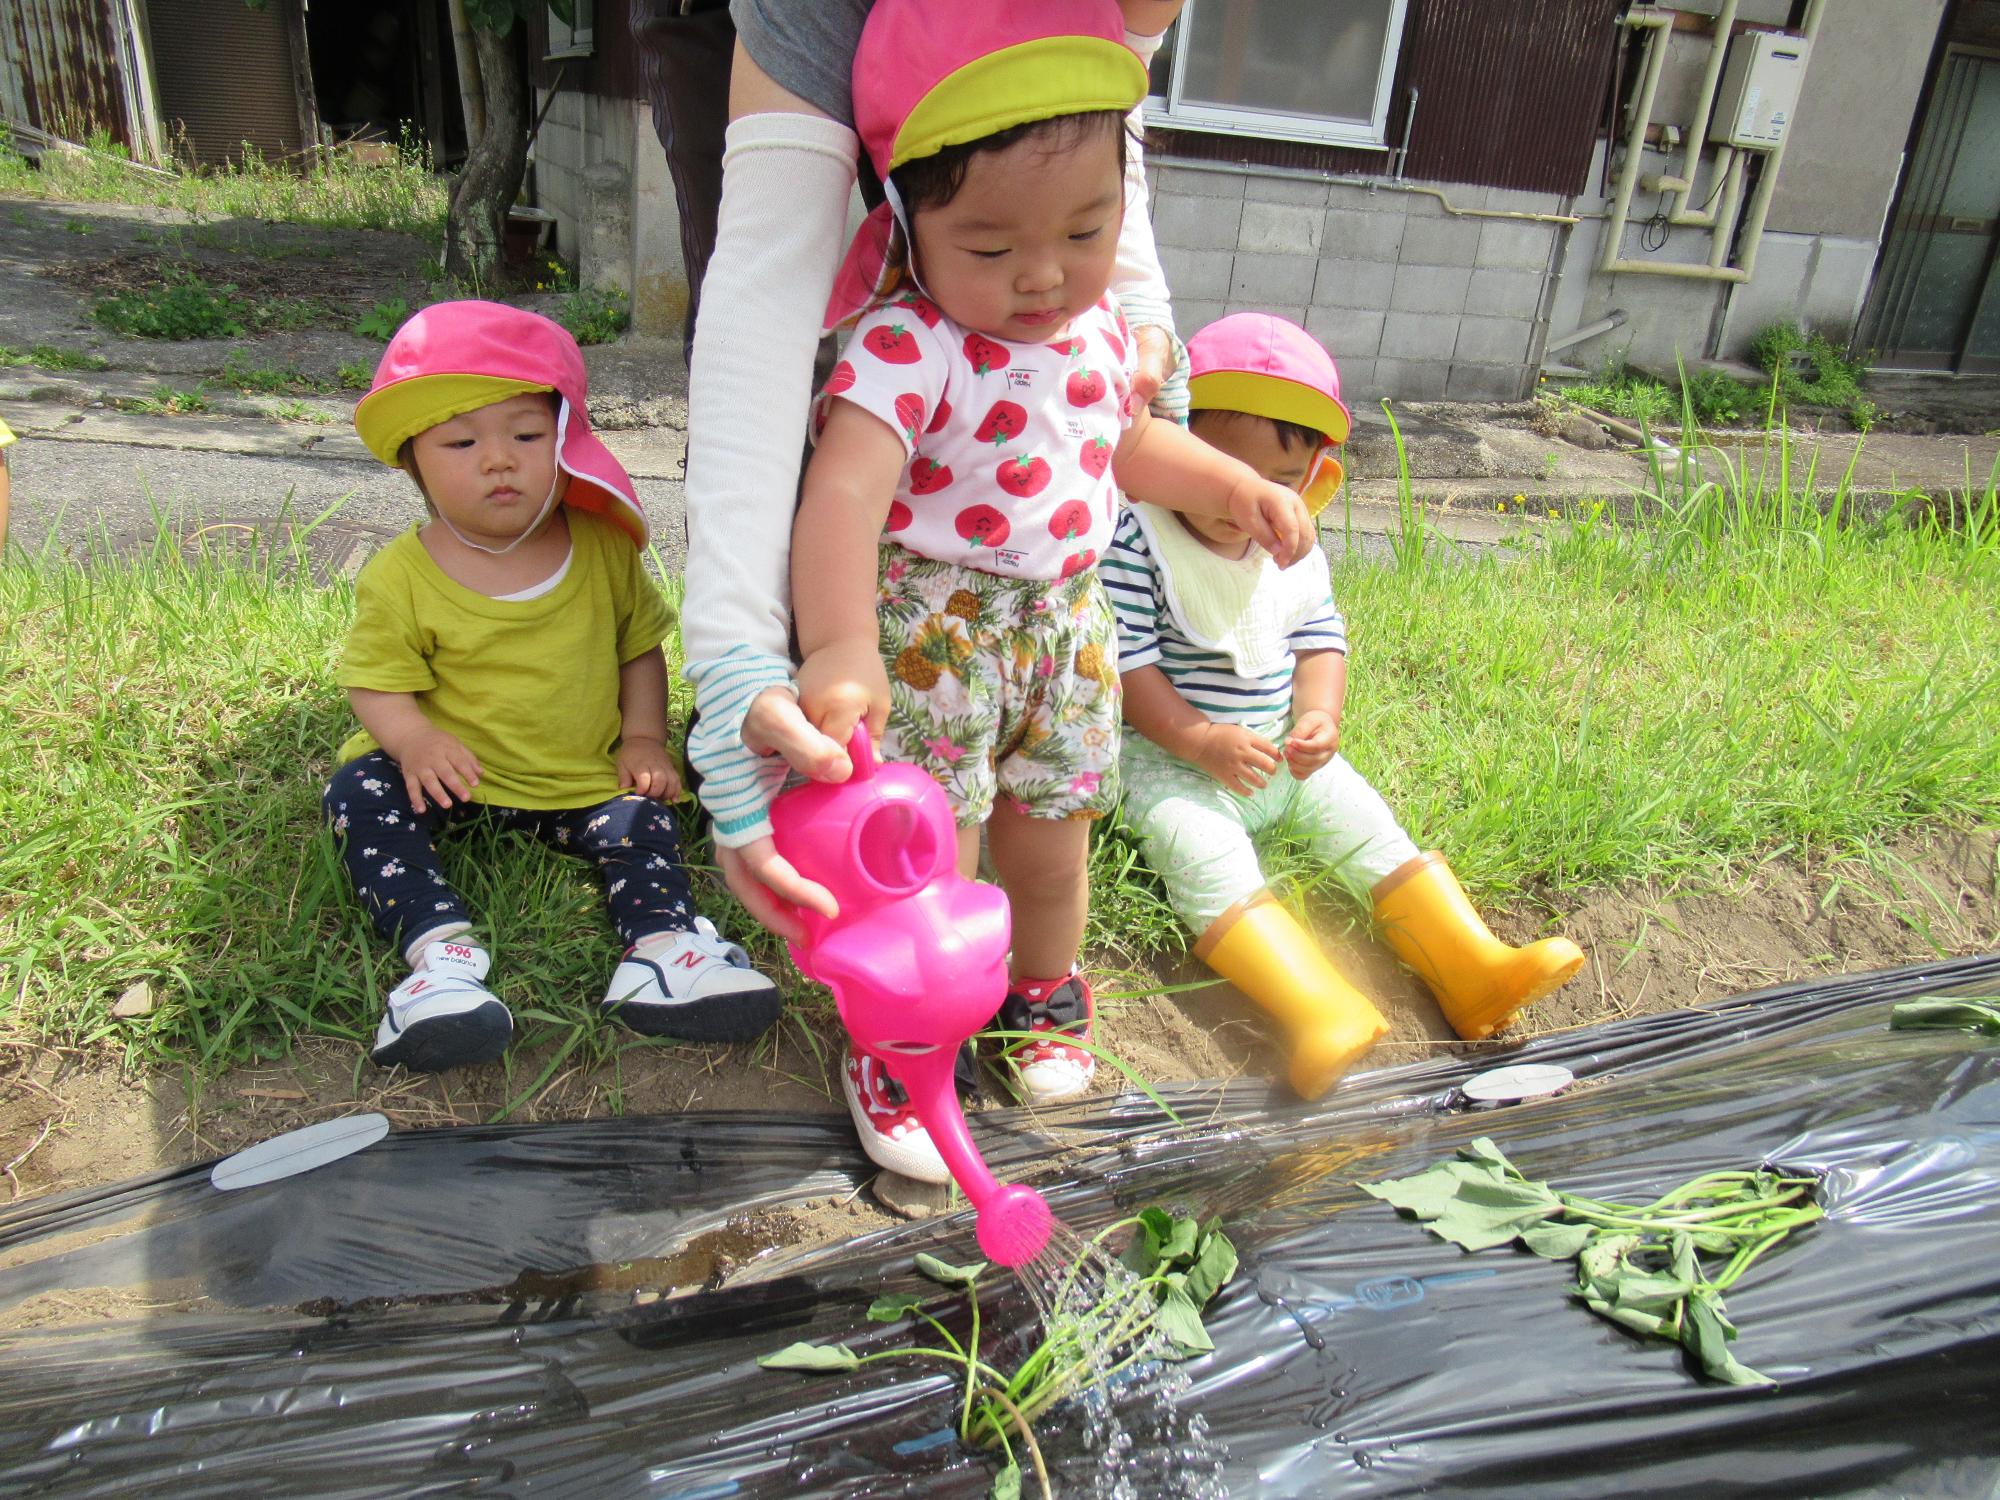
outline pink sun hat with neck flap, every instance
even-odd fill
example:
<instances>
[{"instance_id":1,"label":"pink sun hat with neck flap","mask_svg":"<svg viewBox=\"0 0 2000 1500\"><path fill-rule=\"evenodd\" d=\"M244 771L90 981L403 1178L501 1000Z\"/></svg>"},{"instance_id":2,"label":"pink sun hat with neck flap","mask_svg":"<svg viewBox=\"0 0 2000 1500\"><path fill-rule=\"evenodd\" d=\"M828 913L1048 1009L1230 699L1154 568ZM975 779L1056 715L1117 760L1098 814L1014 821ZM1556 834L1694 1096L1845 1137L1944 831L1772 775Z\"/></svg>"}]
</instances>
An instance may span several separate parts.
<instances>
[{"instance_id":1,"label":"pink sun hat with neck flap","mask_svg":"<svg viewBox=\"0 0 2000 1500\"><path fill-rule=\"evenodd\" d=\"M355 407L357 434L380 460L395 467L405 442L444 421L521 393L551 392L558 396L556 460L569 479L562 503L613 521L641 548L649 539L646 517L627 472L591 430L585 407L587 375L578 345L568 332L548 318L490 301L462 300L427 306L403 324L385 350L370 390Z\"/></svg>"},{"instance_id":2,"label":"pink sun hat with neck flap","mask_svg":"<svg viewBox=\"0 0 2000 1500\"><path fill-rule=\"evenodd\" d=\"M1323 435L1300 497L1314 515L1335 497L1344 473L1335 451L1351 434L1351 415L1341 398L1339 374L1332 358L1312 336L1294 323L1267 313L1244 312L1227 316L1207 325L1187 340L1190 411L1228 410L1296 424Z\"/></svg>"},{"instance_id":3,"label":"pink sun hat with neck flap","mask_svg":"<svg viewBox=\"0 0 2000 1500\"><path fill-rule=\"evenodd\" d=\"M837 275L824 323L830 332L890 290L884 283L892 231L900 222L907 244L911 233L889 175L905 163L1018 126L1065 115L1134 108L1146 93L1148 72L1124 42L1124 22L1116 0L1028 0L1024 3L947 3L943 0L876 0L864 26L853 63L852 86L856 130L889 199L865 219Z\"/></svg>"}]
</instances>

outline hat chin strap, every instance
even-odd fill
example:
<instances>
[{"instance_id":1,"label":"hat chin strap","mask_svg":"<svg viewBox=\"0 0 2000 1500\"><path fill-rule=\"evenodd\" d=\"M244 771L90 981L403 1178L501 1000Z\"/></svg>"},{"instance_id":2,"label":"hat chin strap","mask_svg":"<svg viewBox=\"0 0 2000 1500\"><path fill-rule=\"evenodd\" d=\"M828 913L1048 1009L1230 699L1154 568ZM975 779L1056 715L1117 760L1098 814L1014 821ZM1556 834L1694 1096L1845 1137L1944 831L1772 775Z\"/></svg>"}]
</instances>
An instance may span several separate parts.
<instances>
[{"instance_id":1,"label":"hat chin strap","mask_svg":"<svg viewBox=\"0 0 2000 1500\"><path fill-rule=\"evenodd\" d=\"M438 518L463 546L494 556L505 556L536 534L557 503L564 471L560 459L566 436L571 408L566 398L560 397L555 447L558 458L549 493L533 522L504 547L490 547L471 540L455 526L440 507L437 511Z\"/></svg>"},{"instance_id":2,"label":"hat chin strap","mask_svg":"<svg viewBox=\"0 0 2000 1500\"><path fill-rule=\"evenodd\" d=\"M888 176L884 175L881 180L886 202L903 237L906 249L904 271L920 294L935 301L923 283L916 265L916 251L912 220L897 190Z\"/></svg>"}]
</instances>

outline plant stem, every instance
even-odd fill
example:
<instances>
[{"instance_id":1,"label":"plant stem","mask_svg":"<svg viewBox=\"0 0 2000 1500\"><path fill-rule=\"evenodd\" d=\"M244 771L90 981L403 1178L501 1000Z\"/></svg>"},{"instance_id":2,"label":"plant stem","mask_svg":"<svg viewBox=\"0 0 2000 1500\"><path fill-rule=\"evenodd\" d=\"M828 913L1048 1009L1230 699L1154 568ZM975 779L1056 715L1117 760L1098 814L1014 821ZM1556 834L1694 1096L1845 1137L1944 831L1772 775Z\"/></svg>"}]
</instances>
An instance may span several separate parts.
<instances>
[{"instance_id":1,"label":"plant stem","mask_svg":"<svg viewBox=\"0 0 2000 1500\"><path fill-rule=\"evenodd\" d=\"M1023 1440L1028 1452L1041 1489L1043 1500L1053 1500L1053 1492L1043 1458L1028 1421L1017 1407L999 1389L987 1388L980 1393L1005 1409Z\"/></svg>"},{"instance_id":2,"label":"plant stem","mask_svg":"<svg viewBox=\"0 0 2000 1500\"><path fill-rule=\"evenodd\" d=\"M970 1350L966 1370L966 1380L959 1431L962 1438L967 1437L970 1427L975 1374L980 1338L980 1308L975 1280L966 1284L972 1311L972 1326L970 1340Z\"/></svg>"}]
</instances>

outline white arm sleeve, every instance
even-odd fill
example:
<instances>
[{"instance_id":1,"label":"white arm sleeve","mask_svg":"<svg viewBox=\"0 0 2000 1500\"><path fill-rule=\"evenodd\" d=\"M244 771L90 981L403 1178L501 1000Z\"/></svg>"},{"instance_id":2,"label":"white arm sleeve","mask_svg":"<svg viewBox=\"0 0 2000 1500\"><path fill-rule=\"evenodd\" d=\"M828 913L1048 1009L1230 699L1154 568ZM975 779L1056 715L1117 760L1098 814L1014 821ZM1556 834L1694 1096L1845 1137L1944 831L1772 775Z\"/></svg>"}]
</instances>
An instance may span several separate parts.
<instances>
[{"instance_id":1,"label":"white arm sleeve","mask_svg":"<svg viewBox=\"0 0 2000 1500\"><path fill-rule=\"evenodd\" d=\"M844 243L849 196L857 173L858 137L830 119L790 112L739 117L727 129L717 241L704 284L691 369L686 497L689 539L682 623L685 665L702 716L688 753L708 780L702 791L721 841L735 846L769 831L764 809L785 771L781 761L752 755L741 743L742 718L757 690L789 682L789 564L790 540L821 320Z\"/></svg>"},{"instance_id":2,"label":"white arm sleeve","mask_svg":"<svg viewBox=\"0 0 2000 1500\"><path fill-rule=\"evenodd\" d=\"M1125 177L1125 216L1118 244L1112 285L1131 320L1152 323L1161 319L1151 314L1163 314L1166 327L1172 328L1168 289L1158 257L1150 216L1149 194L1144 169L1144 153L1138 141L1129 137L1143 134L1142 104L1127 116L1128 135ZM1165 35L1145 36L1127 31L1124 41L1143 64L1149 64Z\"/></svg>"},{"instance_id":3,"label":"white arm sleeve","mask_svg":"<svg viewBox=\"0 0 2000 1500\"><path fill-rule=\"evenodd\" d=\"M1187 421L1186 356L1175 328L1169 289L1158 255L1152 224L1143 150L1136 137L1143 135L1143 104L1129 114L1125 186L1125 217L1119 241L1113 284L1127 318L1135 327L1150 326L1162 328L1172 342L1176 363L1175 370L1153 400L1153 411L1183 424ZM1165 35L1144 35L1126 31L1125 42L1143 64L1149 65Z\"/></svg>"}]
</instances>

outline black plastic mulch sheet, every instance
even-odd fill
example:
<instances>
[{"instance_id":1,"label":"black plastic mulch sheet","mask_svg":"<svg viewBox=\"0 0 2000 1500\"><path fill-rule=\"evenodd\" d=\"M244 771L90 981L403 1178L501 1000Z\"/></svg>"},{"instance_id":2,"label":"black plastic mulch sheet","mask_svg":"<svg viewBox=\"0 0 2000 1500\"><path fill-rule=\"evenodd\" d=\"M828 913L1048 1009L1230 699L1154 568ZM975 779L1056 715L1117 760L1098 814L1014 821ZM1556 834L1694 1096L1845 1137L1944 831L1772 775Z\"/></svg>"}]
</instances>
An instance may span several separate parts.
<instances>
[{"instance_id":1,"label":"black plastic mulch sheet","mask_svg":"<svg viewBox=\"0 0 2000 1500\"><path fill-rule=\"evenodd\" d=\"M1176 1432L1198 1411L1230 1495L1993 1495L2000 1486L2000 1047L1967 1032L1890 1032L1894 1001L2000 989L2000 956L1789 989L1361 1076L1310 1108L1247 1086L1178 1095L1185 1128L1127 1097L1053 1115L1079 1148L1042 1178L1061 1217L1085 1233L1152 1202L1224 1218L1244 1262L1209 1314L1217 1351L1189 1365ZM837 1377L759 1370L755 1356L802 1338L880 1347L907 1336L862 1316L885 1289L942 1293L910 1272L914 1250L974 1259L968 1219L928 1220L811 1251L775 1250L718 1288L635 1302L630 1273L700 1282L703 1247L747 1212L852 1190L868 1172L842 1119L710 1115L402 1134L304 1177L221 1195L200 1168L8 1210L0 1228L0 1494L140 1496L570 1495L675 1497L983 1494L992 1470L952 1442L949 1382L897 1363ZM1728 1297L1742 1360L1782 1382L1773 1392L1704 1383L1676 1346L1638 1341L1568 1300L1566 1267L1507 1249L1468 1256L1359 1192L1354 1182L1413 1172L1487 1133L1530 1175L1610 1199L1652 1196L1703 1171L1766 1162L1822 1173L1828 1217L1761 1262ZM1145 1392L1128 1387L1113 1404L1135 1443L1120 1465L1083 1450L1077 1413L1048 1425L1059 1491L1174 1494L1192 1470ZM1571 1066L1580 1087L1536 1104L1467 1109L1453 1091L1474 1070L1525 1059ZM975 1131L1003 1175L1031 1175L1052 1160L1046 1138L1019 1115L986 1113ZM985 1302L988 1331L1017 1339L1031 1318L1017 1285L995 1275Z\"/></svg>"}]
</instances>

